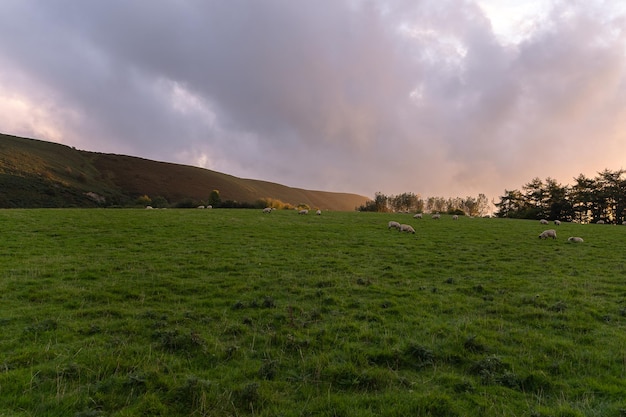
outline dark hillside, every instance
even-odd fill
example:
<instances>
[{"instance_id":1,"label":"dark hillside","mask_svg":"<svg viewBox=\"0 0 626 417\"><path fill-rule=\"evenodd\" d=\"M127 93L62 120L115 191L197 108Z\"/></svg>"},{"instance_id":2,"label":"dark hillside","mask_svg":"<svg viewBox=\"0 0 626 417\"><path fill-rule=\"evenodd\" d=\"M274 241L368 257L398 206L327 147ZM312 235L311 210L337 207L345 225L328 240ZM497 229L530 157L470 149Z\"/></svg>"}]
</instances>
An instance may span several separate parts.
<instances>
[{"instance_id":1,"label":"dark hillside","mask_svg":"<svg viewBox=\"0 0 626 417\"><path fill-rule=\"evenodd\" d=\"M264 181L240 178L206 169L183 165L160 162L128 156L92 153L90 158L92 162L106 178L128 193L135 195L162 196L171 202L191 198L199 200L206 200L212 190L219 190L222 200L229 200L252 203L263 198L270 198L294 205L303 203L316 208L347 211L352 210L364 203L368 198L353 194L306 190Z\"/></svg>"},{"instance_id":2,"label":"dark hillside","mask_svg":"<svg viewBox=\"0 0 626 417\"><path fill-rule=\"evenodd\" d=\"M103 179L99 171L85 158L83 153L73 148L55 143L0 134L0 207L97 207L105 199L111 202L119 202L124 194L111 183Z\"/></svg>"},{"instance_id":3,"label":"dark hillside","mask_svg":"<svg viewBox=\"0 0 626 417\"><path fill-rule=\"evenodd\" d=\"M270 182L240 178L206 169L184 165L155 161L129 156L82 151L60 144L0 134L0 207L84 207L122 205L132 205L138 197L145 195L151 198L162 197L173 205L183 201L206 202L212 190L218 190L222 201L227 200L253 204L262 199L272 199L293 205L306 204L311 207L331 210L350 211L363 204L368 198L356 194L315 191L293 188Z\"/></svg>"}]
</instances>

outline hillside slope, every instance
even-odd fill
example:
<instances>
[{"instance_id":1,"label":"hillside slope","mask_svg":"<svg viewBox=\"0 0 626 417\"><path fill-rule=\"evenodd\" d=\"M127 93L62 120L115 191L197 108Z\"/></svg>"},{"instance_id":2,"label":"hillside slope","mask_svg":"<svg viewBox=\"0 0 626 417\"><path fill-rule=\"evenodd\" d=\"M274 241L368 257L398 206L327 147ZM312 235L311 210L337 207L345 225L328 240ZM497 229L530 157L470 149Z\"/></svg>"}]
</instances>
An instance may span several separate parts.
<instances>
[{"instance_id":1,"label":"hillside slope","mask_svg":"<svg viewBox=\"0 0 626 417\"><path fill-rule=\"evenodd\" d=\"M365 203L368 198L356 194L306 190L260 180L244 179L206 169L185 165L154 161L136 157L78 150L61 144L0 134L0 207L88 207L132 204L139 196L162 197L172 205L185 201L206 202L212 190L218 190L222 201L226 200L253 204L262 199L272 199L293 205L306 204L313 208L332 210L350 211Z\"/></svg>"}]
</instances>

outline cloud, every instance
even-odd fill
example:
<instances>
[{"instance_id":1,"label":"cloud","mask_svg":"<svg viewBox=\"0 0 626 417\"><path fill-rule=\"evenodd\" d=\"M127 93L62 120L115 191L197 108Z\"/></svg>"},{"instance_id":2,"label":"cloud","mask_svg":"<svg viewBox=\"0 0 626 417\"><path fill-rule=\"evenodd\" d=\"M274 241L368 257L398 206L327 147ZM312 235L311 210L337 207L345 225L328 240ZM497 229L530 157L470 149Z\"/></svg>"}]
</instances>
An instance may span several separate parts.
<instances>
[{"instance_id":1,"label":"cloud","mask_svg":"<svg viewBox=\"0 0 626 417\"><path fill-rule=\"evenodd\" d=\"M378 2L359 0L304 2L234 0L230 1L95 2L11 0L0 4L0 110L0 121L11 133L53 140L90 150L129 154L153 159L197 165L239 176L267 180L304 188L354 192L372 196L376 192L450 196L485 194L495 198L506 189L517 188L536 176L556 178L565 183L581 172L590 175L605 168L619 169L626 147L626 55L625 11L602 1L533 2L526 15L533 24L520 26L519 33L503 33L495 19L504 16L491 2L437 0Z\"/></svg>"}]
</instances>

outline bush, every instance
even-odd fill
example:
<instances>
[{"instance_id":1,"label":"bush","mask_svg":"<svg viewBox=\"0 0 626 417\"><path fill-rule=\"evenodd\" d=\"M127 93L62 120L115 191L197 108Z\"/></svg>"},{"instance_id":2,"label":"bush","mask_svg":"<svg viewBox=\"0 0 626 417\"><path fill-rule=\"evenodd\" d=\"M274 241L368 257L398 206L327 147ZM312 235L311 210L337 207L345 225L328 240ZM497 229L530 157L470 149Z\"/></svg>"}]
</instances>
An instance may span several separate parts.
<instances>
[{"instance_id":1,"label":"bush","mask_svg":"<svg viewBox=\"0 0 626 417\"><path fill-rule=\"evenodd\" d=\"M136 204L140 206L142 206L151 205L152 201L152 200L149 196L144 194L144 195L138 197L135 201Z\"/></svg>"}]
</instances>

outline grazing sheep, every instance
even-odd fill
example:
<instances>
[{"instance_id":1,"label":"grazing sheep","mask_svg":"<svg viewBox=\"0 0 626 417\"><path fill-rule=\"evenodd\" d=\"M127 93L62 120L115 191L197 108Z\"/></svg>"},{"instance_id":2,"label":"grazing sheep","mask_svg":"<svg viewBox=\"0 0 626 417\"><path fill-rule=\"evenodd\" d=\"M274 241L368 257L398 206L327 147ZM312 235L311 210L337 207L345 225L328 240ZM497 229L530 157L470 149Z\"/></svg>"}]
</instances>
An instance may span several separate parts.
<instances>
[{"instance_id":1,"label":"grazing sheep","mask_svg":"<svg viewBox=\"0 0 626 417\"><path fill-rule=\"evenodd\" d=\"M211 205L206 206L207 209L211 209L214 207Z\"/></svg>"},{"instance_id":2,"label":"grazing sheep","mask_svg":"<svg viewBox=\"0 0 626 417\"><path fill-rule=\"evenodd\" d=\"M540 224L545 225L549 224L548 220L544 219L541 219L540 222Z\"/></svg>"},{"instance_id":3,"label":"grazing sheep","mask_svg":"<svg viewBox=\"0 0 626 417\"><path fill-rule=\"evenodd\" d=\"M584 242L583 238L579 237L569 237L568 240L569 242L574 243L582 243Z\"/></svg>"},{"instance_id":4,"label":"grazing sheep","mask_svg":"<svg viewBox=\"0 0 626 417\"><path fill-rule=\"evenodd\" d=\"M557 220L555 220L554 223L556 226L560 226L561 225L561 221Z\"/></svg>"},{"instance_id":5,"label":"grazing sheep","mask_svg":"<svg viewBox=\"0 0 626 417\"><path fill-rule=\"evenodd\" d=\"M441 215L439 214L434 214L430 217L432 217L432 219L436 220L440 219Z\"/></svg>"},{"instance_id":6,"label":"grazing sheep","mask_svg":"<svg viewBox=\"0 0 626 417\"><path fill-rule=\"evenodd\" d=\"M302 209L304 210L301 210L297 213L303 215L304 215L308 214L308 210L306 209Z\"/></svg>"},{"instance_id":7,"label":"grazing sheep","mask_svg":"<svg viewBox=\"0 0 626 417\"><path fill-rule=\"evenodd\" d=\"M263 209L262 212L265 213L270 213L272 212L272 208L271 207L267 207Z\"/></svg>"},{"instance_id":8,"label":"grazing sheep","mask_svg":"<svg viewBox=\"0 0 626 417\"><path fill-rule=\"evenodd\" d=\"M388 224L388 229L394 228L398 228L396 229L400 230L401 224L395 221L389 221Z\"/></svg>"},{"instance_id":9,"label":"grazing sheep","mask_svg":"<svg viewBox=\"0 0 626 417\"><path fill-rule=\"evenodd\" d=\"M420 213L418 213L414 215L413 218L418 219L422 219L422 214Z\"/></svg>"},{"instance_id":10,"label":"grazing sheep","mask_svg":"<svg viewBox=\"0 0 626 417\"><path fill-rule=\"evenodd\" d=\"M598 224L604 224L605 223L604 220L599 220L595 223Z\"/></svg>"},{"instance_id":11,"label":"grazing sheep","mask_svg":"<svg viewBox=\"0 0 626 417\"><path fill-rule=\"evenodd\" d=\"M204 205L200 205L196 207L199 209L205 209L205 206Z\"/></svg>"},{"instance_id":12,"label":"grazing sheep","mask_svg":"<svg viewBox=\"0 0 626 417\"><path fill-rule=\"evenodd\" d=\"M542 232L539 236L540 239L546 239L550 237L554 239L556 239L556 232L554 229L550 229Z\"/></svg>"},{"instance_id":13,"label":"grazing sheep","mask_svg":"<svg viewBox=\"0 0 626 417\"><path fill-rule=\"evenodd\" d=\"M322 213L322 211L318 209L316 212L316 215L321 215Z\"/></svg>"},{"instance_id":14,"label":"grazing sheep","mask_svg":"<svg viewBox=\"0 0 626 417\"><path fill-rule=\"evenodd\" d=\"M407 224L401 224L399 230L401 232L405 232L415 234L415 231L413 227Z\"/></svg>"},{"instance_id":15,"label":"grazing sheep","mask_svg":"<svg viewBox=\"0 0 626 417\"><path fill-rule=\"evenodd\" d=\"M622 225L626 225L626 221L624 221L623 220Z\"/></svg>"},{"instance_id":16,"label":"grazing sheep","mask_svg":"<svg viewBox=\"0 0 626 417\"><path fill-rule=\"evenodd\" d=\"M153 209L153 207L149 205L148 205L144 208L147 209Z\"/></svg>"},{"instance_id":17,"label":"grazing sheep","mask_svg":"<svg viewBox=\"0 0 626 417\"><path fill-rule=\"evenodd\" d=\"M459 216L457 215L453 215L452 220L458 220L459 218Z\"/></svg>"}]
</instances>

